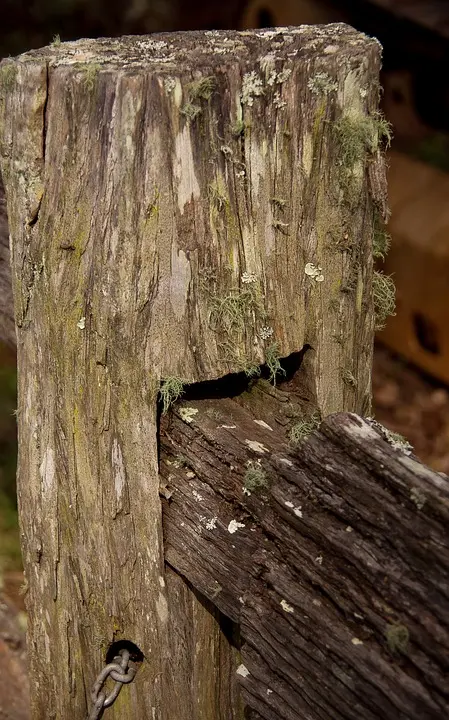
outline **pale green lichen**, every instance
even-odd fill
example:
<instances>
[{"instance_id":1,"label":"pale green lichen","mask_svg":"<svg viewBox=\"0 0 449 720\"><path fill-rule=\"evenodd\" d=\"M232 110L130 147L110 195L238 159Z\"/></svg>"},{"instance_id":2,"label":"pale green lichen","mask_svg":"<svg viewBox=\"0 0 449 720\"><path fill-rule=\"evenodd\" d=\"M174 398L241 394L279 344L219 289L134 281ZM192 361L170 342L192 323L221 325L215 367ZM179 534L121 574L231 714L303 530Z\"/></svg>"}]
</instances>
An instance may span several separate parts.
<instances>
[{"instance_id":1,"label":"pale green lichen","mask_svg":"<svg viewBox=\"0 0 449 720\"><path fill-rule=\"evenodd\" d=\"M162 403L162 413L166 414L173 403L175 403L184 393L185 381L178 377L167 377L162 379L161 386L159 392Z\"/></svg>"},{"instance_id":2,"label":"pale green lichen","mask_svg":"<svg viewBox=\"0 0 449 720\"><path fill-rule=\"evenodd\" d=\"M318 413L314 413L311 417L297 420L291 428L289 434L289 439L293 444L297 444L306 438L320 426L321 420Z\"/></svg>"},{"instance_id":3,"label":"pale green lichen","mask_svg":"<svg viewBox=\"0 0 449 720\"><path fill-rule=\"evenodd\" d=\"M309 79L307 84L309 89L313 94L320 95L326 95L331 92L336 91L338 87L338 83L330 76L326 72L322 72L322 71L317 73Z\"/></svg>"},{"instance_id":4,"label":"pale green lichen","mask_svg":"<svg viewBox=\"0 0 449 720\"><path fill-rule=\"evenodd\" d=\"M355 377L351 371L347 369L346 369L342 371L342 379L344 383L354 388L357 386L357 381Z\"/></svg>"},{"instance_id":5,"label":"pale green lichen","mask_svg":"<svg viewBox=\"0 0 449 720\"><path fill-rule=\"evenodd\" d=\"M375 259L385 260L391 245L391 235L387 233L382 223L376 218L373 231L372 252Z\"/></svg>"},{"instance_id":6,"label":"pale green lichen","mask_svg":"<svg viewBox=\"0 0 449 720\"><path fill-rule=\"evenodd\" d=\"M400 653L404 654L407 650L409 642L410 636L408 628L404 625L400 624L391 624L386 627L385 635L389 649L393 653Z\"/></svg>"},{"instance_id":7,"label":"pale green lichen","mask_svg":"<svg viewBox=\"0 0 449 720\"><path fill-rule=\"evenodd\" d=\"M190 102L186 102L179 112L186 117L188 121L194 120L202 111L201 107Z\"/></svg>"},{"instance_id":8,"label":"pale green lichen","mask_svg":"<svg viewBox=\"0 0 449 720\"><path fill-rule=\"evenodd\" d=\"M199 99L209 101L211 98L213 93L216 86L216 81L214 76L207 76L199 79L190 83L188 87L189 98L192 102Z\"/></svg>"},{"instance_id":9,"label":"pale green lichen","mask_svg":"<svg viewBox=\"0 0 449 720\"><path fill-rule=\"evenodd\" d=\"M286 375L285 371L280 363L279 346L277 342L270 345L265 351L265 362L268 368L270 374L269 379L275 386L277 377L277 376L281 374Z\"/></svg>"},{"instance_id":10,"label":"pale green lichen","mask_svg":"<svg viewBox=\"0 0 449 720\"><path fill-rule=\"evenodd\" d=\"M51 43L52 47L56 47L61 45L61 39L59 34L55 34Z\"/></svg>"},{"instance_id":11,"label":"pale green lichen","mask_svg":"<svg viewBox=\"0 0 449 720\"><path fill-rule=\"evenodd\" d=\"M384 328L388 317L395 315L395 287L393 279L380 271L376 270L373 274L373 297L375 317L375 329L380 330Z\"/></svg>"},{"instance_id":12,"label":"pale green lichen","mask_svg":"<svg viewBox=\"0 0 449 720\"><path fill-rule=\"evenodd\" d=\"M198 413L199 412L197 408L189 407L183 407L179 409L179 414L182 420L188 424L192 424L193 420Z\"/></svg>"},{"instance_id":13,"label":"pale green lichen","mask_svg":"<svg viewBox=\"0 0 449 720\"><path fill-rule=\"evenodd\" d=\"M94 63L95 64L90 64L85 67L84 75L83 80L85 86L87 90L91 91L94 89L97 79L98 74L101 68L100 64Z\"/></svg>"},{"instance_id":14,"label":"pale green lichen","mask_svg":"<svg viewBox=\"0 0 449 720\"><path fill-rule=\"evenodd\" d=\"M187 86L187 101L180 110L181 114L185 116L189 122L194 120L202 112L201 101L209 102L216 86L216 82L214 76L207 76L194 81Z\"/></svg>"},{"instance_id":15,"label":"pale green lichen","mask_svg":"<svg viewBox=\"0 0 449 720\"><path fill-rule=\"evenodd\" d=\"M253 72L246 73L243 77L241 99L242 104L246 104L250 107L253 106L254 101L254 97L258 97L264 95L263 82L256 72L252 71Z\"/></svg>"},{"instance_id":16,"label":"pale green lichen","mask_svg":"<svg viewBox=\"0 0 449 720\"><path fill-rule=\"evenodd\" d=\"M346 171L351 171L357 163L364 161L366 154L376 152L383 141L388 148L392 138L391 127L387 120L378 113L369 116L353 117L347 114L340 117L333 125L333 132L339 153L339 163Z\"/></svg>"},{"instance_id":17,"label":"pale green lichen","mask_svg":"<svg viewBox=\"0 0 449 720\"><path fill-rule=\"evenodd\" d=\"M419 488L414 487L410 491L410 498L416 506L419 511L424 507L426 501L426 497L424 492Z\"/></svg>"},{"instance_id":18,"label":"pale green lichen","mask_svg":"<svg viewBox=\"0 0 449 720\"><path fill-rule=\"evenodd\" d=\"M227 295L223 297L215 296L211 297L210 302L210 324L213 330L222 332L228 335L239 333L244 331L247 320L254 320L254 315L264 316L264 309L261 297L257 288L251 285L247 285L244 289L237 289L233 290Z\"/></svg>"},{"instance_id":19,"label":"pale green lichen","mask_svg":"<svg viewBox=\"0 0 449 720\"><path fill-rule=\"evenodd\" d=\"M249 493L256 491L268 486L268 481L266 473L261 465L260 460L252 461L251 460L247 462L247 468L245 472L243 488Z\"/></svg>"}]
</instances>

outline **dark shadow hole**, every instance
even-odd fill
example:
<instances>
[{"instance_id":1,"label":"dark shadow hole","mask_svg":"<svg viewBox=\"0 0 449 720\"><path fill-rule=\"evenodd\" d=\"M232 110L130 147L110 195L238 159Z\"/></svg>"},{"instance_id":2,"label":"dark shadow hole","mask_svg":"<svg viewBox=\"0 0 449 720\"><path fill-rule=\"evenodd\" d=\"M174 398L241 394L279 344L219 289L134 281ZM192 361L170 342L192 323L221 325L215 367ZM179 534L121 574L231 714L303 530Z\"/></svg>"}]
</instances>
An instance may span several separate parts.
<instances>
[{"instance_id":1,"label":"dark shadow hole","mask_svg":"<svg viewBox=\"0 0 449 720\"><path fill-rule=\"evenodd\" d=\"M108 650L106 654L106 664L112 663L114 661L114 657L120 653L120 651L125 649L130 652L130 660L135 663L142 663L144 659L144 655L137 645L130 641L126 640L120 640L112 643Z\"/></svg>"},{"instance_id":2,"label":"dark shadow hole","mask_svg":"<svg viewBox=\"0 0 449 720\"><path fill-rule=\"evenodd\" d=\"M257 21L258 27L262 28L266 28L275 26L275 22L274 17L272 13L269 9L265 8L261 8L257 15Z\"/></svg>"},{"instance_id":3,"label":"dark shadow hole","mask_svg":"<svg viewBox=\"0 0 449 720\"><path fill-rule=\"evenodd\" d=\"M208 399L232 398L240 395L244 392L250 390L253 385L258 379L270 379L270 370L266 364L259 365L260 373L258 376L248 377L245 372L230 373L220 378L211 380L194 383L185 386L183 395L180 399L183 401L190 401ZM279 362L281 367L276 376L276 384L280 385L291 380L300 367L305 354L311 346L306 344L301 350L293 353L283 358L279 358ZM161 403L159 403L159 412L161 412Z\"/></svg>"},{"instance_id":4,"label":"dark shadow hole","mask_svg":"<svg viewBox=\"0 0 449 720\"><path fill-rule=\"evenodd\" d=\"M413 313L413 321L414 331L419 344L423 349L432 354L437 355L441 352L438 336L438 329L434 322L433 322L420 313Z\"/></svg>"}]
</instances>

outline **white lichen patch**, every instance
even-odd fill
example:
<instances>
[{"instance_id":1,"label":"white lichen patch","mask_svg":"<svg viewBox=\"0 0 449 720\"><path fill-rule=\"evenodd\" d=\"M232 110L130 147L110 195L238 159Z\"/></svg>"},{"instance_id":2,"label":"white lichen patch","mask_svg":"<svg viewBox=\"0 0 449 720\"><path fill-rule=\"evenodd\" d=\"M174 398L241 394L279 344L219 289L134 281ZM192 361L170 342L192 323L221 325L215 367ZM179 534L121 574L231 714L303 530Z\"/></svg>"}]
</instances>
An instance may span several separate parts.
<instances>
[{"instance_id":1,"label":"white lichen patch","mask_svg":"<svg viewBox=\"0 0 449 720\"><path fill-rule=\"evenodd\" d=\"M320 95L326 95L332 91L336 91L338 87L338 83L325 72L319 72L309 79L307 84L309 89L313 94Z\"/></svg>"},{"instance_id":2,"label":"white lichen patch","mask_svg":"<svg viewBox=\"0 0 449 720\"><path fill-rule=\"evenodd\" d=\"M171 76L167 76L164 80L164 86L167 93L167 94L171 94L174 90L176 86L177 83L175 78Z\"/></svg>"},{"instance_id":3,"label":"white lichen patch","mask_svg":"<svg viewBox=\"0 0 449 720\"><path fill-rule=\"evenodd\" d=\"M292 613L294 612L294 608L290 605L288 604L286 600L282 599L280 602L280 604L284 611L288 613Z\"/></svg>"},{"instance_id":4,"label":"white lichen patch","mask_svg":"<svg viewBox=\"0 0 449 720\"><path fill-rule=\"evenodd\" d=\"M351 526L347 526L346 528L346 532L348 532L349 533L353 531L353 528Z\"/></svg>"},{"instance_id":5,"label":"white lichen patch","mask_svg":"<svg viewBox=\"0 0 449 720\"><path fill-rule=\"evenodd\" d=\"M253 440L245 439L245 444L247 444L249 448L255 452L262 454L268 452L268 449L261 443L257 441Z\"/></svg>"},{"instance_id":6,"label":"white lichen patch","mask_svg":"<svg viewBox=\"0 0 449 720\"><path fill-rule=\"evenodd\" d=\"M240 664L237 669L235 673L243 677L246 677L250 675L249 671L244 664Z\"/></svg>"},{"instance_id":7,"label":"white lichen patch","mask_svg":"<svg viewBox=\"0 0 449 720\"><path fill-rule=\"evenodd\" d=\"M39 473L42 481L43 489L46 492L52 488L54 480L55 474L55 468L54 451L51 447L47 447L44 453L42 461L39 468Z\"/></svg>"},{"instance_id":8,"label":"white lichen patch","mask_svg":"<svg viewBox=\"0 0 449 720\"><path fill-rule=\"evenodd\" d=\"M199 502L203 501L204 498L203 497L197 490L193 490L192 493L192 495L197 502Z\"/></svg>"},{"instance_id":9,"label":"white lichen patch","mask_svg":"<svg viewBox=\"0 0 449 720\"><path fill-rule=\"evenodd\" d=\"M267 696L268 695L271 695L273 692L274 691L268 688L266 691Z\"/></svg>"},{"instance_id":10,"label":"white lichen patch","mask_svg":"<svg viewBox=\"0 0 449 720\"><path fill-rule=\"evenodd\" d=\"M116 438L114 438L112 445L111 457L113 478L114 478L114 486L117 500L120 500L122 495L125 484L126 477L125 472L125 467L121 447Z\"/></svg>"},{"instance_id":11,"label":"white lichen patch","mask_svg":"<svg viewBox=\"0 0 449 720\"><path fill-rule=\"evenodd\" d=\"M187 423L190 424L192 423L194 419L198 412L199 412L197 408L189 407L181 407L179 410L179 414L182 420Z\"/></svg>"},{"instance_id":12,"label":"white lichen patch","mask_svg":"<svg viewBox=\"0 0 449 720\"><path fill-rule=\"evenodd\" d=\"M274 330L272 327L268 326L263 326L260 331L259 335L262 340L265 340L269 338L274 334Z\"/></svg>"},{"instance_id":13,"label":"white lichen patch","mask_svg":"<svg viewBox=\"0 0 449 720\"><path fill-rule=\"evenodd\" d=\"M216 529L217 525L216 524L218 519L217 516L215 516L211 518L207 518L204 516L200 516L199 518L200 522L207 530L211 530Z\"/></svg>"},{"instance_id":14,"label":"white lichen patch","mask_svg":"<svg viewBox=\"0 0 449 720\"><path fill-rule=\"evenodd\" d=\"M258 97L264 94L263 81L254 70L252 72L246 73L243 77L241 99L242 104L245 104L252 108L254 101L254 97Z\"/></svg>"},{"instance_id":15,"label":"white lichen patch","mask_svg":"<svg viewBox=\"0 0 449 720\"><path fill-rule=\"evenodd\" d=\"M420 488L414 487L410 491L410 498L415 505L420 511L424 506L426 501L426 497L424 492Z\"/></svg>"},{"instance_id":16,"label":"white lichen patch","mask_svg":"<svg viewBox=\"0 0 449 720\"><path fill-rule=\"evenodd\" d=\"M389 430L373 418L367 418L366 421L373 429L378 431L381 435L390 445L393 449L398 450L408 455L412 454L413 447L405 438L398 433Z\"/></svg>"},{"instance_id":17,"label":"white lichen patch","mask_svg":"<svg viewBox=\"0 0 449 720\"><path fill-rule=\"evenodd\" d=\"M317 282L324 282L324 276L322 273L322 269L320 266L316 266L310 262L305 265L304 273L309 277Z\"/></svg>"},{"instance_id":18,"label":"white lichen patch","mask_svg":"<svg viewBox=\"0 0 449 720\"><path fill-rule=\"evenodd\" d=\"M280 92L279 91L275 93L273 100L273 104L277 109L281 109L285 107L286 107L287 103L286 101L282 99Z\"/></svg>"},{"instance_id":19,"label":"white lichen patch","mask_svg":"<svg viewBox=\"0 0 449 720\"><path fill-rule=\"evenodd\" d=\"M363 641L356 637L355 637L351 639L352 644L357 646L362 645L363 645Z\"/></svg>"},{"instance_id":20,"label":"white lichen patch","mask_svg":"<svg viewBox=\"0 0 449 720\"><path fill-rule=\"evenodd\" d=\"M323 562L323 558L324 559L322 555L318 555L315 559L315 563L316 561L320 566Z\"/></svg>"},{"instance_id":21,"label":"white lichen patch","mask_svg":"<svg viewBox=\"0 0 449 720\"><path fill-rule=\"evenodd\" d=\"M238 529L246 527L244 526L246 525L235 520L231 520L229 524L227 529L230 534L234 534Z\"/></svg>"},{"instance_id":22,"label":"white lichen patch","mask_svg":"<svg viewBox=\"0 0 449 720\"><path fill-rule=\"evenodd\" d=\"M244 272L241 277L241 280L243 284L252 284L257 282L257 274L253 273Z\"/></svg>"},{"instance_id":23,"label":"white lichen patch","mask_svg":"<svg viewBox=\"0 0 449 720\"><path fill-rule=\"evenodd\" d=\"M85 322L86 318L84 316L80 318L80 319L77 323L77 327L82 330L85 329Z\"/></svg>"},{"instance_id":24,"label":"white lichen patch","mask_svg":"<svg viewBox=\"0 0 449 720\"><path fill-rule=\"evenodd\" d=\"M300 505L296 507L292 501L285 501L285 506L293 510L294 514L298 517L302 518L303 515L302 510L302 506Z\"/></svg>"},{"instance_id":25,"label":"white lichen patch","mask_svg":"<svg viewBox=\"0 0 449 720\"><path fill-rule=\"evenodd\" d=\"M237 426L235 425L231 425L223 424L219 426L219 428L226 429L236 429Z\"/></svg>"},{"instance_id":26,"label":"white lichen patch","mask_svg":"<svg viewBox=\"0 0 449 720\"><path fill-rule=\"evenodd\" d=\"M279 461L291 467L294 465L292 461L286 458L279 458Z\"/></svg>"},{"instance_id":27,"label":"white lichen patch","mask_svg":"<svg viewBox=\"0 0 449 720\"><path fill-rule=\"evenodd\" d=\"M272 427L262 420L254 420L255 423L264 428L270 430L268 431L273 431Z\"/></svg>"}]
</instances>

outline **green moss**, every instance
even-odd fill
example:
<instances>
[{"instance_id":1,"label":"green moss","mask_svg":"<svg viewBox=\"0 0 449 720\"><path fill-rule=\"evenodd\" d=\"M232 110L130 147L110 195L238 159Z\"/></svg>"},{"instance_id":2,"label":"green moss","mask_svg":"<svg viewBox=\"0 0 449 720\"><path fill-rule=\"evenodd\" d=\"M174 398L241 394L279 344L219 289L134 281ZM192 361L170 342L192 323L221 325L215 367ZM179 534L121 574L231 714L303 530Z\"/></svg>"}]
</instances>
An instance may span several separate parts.
<instances>
[{"instance_id":1,"label":"green moss","mask_svg":"<svg viewBox=\"0 0 449 720\"><path fill-rule=\"evenodd\" d=\"M260 461L248 461L244 477L244 481L243 488L249 492L253 492L268 486L268 481L266 473L261 466Z\"/></svg>"},{"instance_id":2,"label":"green moss","mask_svg":"<svg viewBox=\"0 0 449 720\"><path fill-rule=\"evenodd\" d=\"M293 444L297 444L306 438L319 427L321 420L318 413L314 413L311 417L307 419L305 418L297 421L291 428L289 434L289 439Z\"/></svg>"},{"instance_id":3,"label":"green moss","mask_svg":"<svg viewBox=\"0 0 449 720\"><path fill-rule=\"evenodd\" d=\"M395 287L393 279L380 271L375 270L373 274L373 296L375 316L375 329L380 330L384 328L387 318L395 315Z\"/></svg>"},{"instance_id":4,"label":"green moss","mask_svg":"<svg viewBox=\"0 0 449 720\"><path fill-rule=\"evenodd\" d=\"M185 381L178 377L168 377L162 379L161 387L159 392L162 403L162 413L166 414L173 403L175 403L184 393Z\"/></svg>"},{"instance_id":5,"label":"green moss","mask_svg":"<svg viewBox=\"0 0 449 720\"><path fill-rule=\"evenodd\" d=\"M97 63L93 63L85 66L84 75L83 80L85 88L90 91L94 89L97 79L98 74L101 68L101 66Z\"/></svg>"},{"instance_id":6,"label":"green moss","mask_svg":"<svg viewBox=\"0 0 449 720\"><path fill-rule=\"evenodd\" d=\"M409 630L405 625L397 624L389 624L385 631L385 635L389 649L393 653L406 653L409 641Z\"/></svg>"},{"instance_id":7,"label":"green moss","mask_svg":"<svg viewBox=\"0 0 449 720\"><path fill-rule=\"evenodd\" d=\"M276 384L276 380L279 374L286 375L285 371L280 363L279 346L277 342L275 342L268 346L265 352L265 362L268 368L270 374L269 379L275 386Z\"/></svg>"}]
</instances>

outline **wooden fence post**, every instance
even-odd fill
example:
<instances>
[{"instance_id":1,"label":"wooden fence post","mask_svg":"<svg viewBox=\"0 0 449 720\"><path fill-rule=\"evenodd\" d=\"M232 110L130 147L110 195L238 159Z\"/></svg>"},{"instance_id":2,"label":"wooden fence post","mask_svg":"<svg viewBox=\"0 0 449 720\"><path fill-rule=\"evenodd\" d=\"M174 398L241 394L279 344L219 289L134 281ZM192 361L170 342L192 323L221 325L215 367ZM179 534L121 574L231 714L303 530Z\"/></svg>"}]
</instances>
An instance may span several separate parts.
<instances>
[{"instance_id":1,"label":"wooden fence post","mask_svg":"<svg viewBox=\"0 0 449 720\"><path fill-rule=\"evenodd\" d=\"M116 642L133 642L144 656L135 680L108 711L108 717L138 720L242 717L237 701L229 691L233 654L193 592L172 575L165 577L158 470L158 391L168 406L185 384L211 380L233 373L256 374L263 364L275 381L283 357L303 359L309 414L348 410L365 413L369 410L373 329L371 241L375 215L385 213L384 182L379 146L384 128L377 114L380 49L378 43L343 25L263 31L190 33L56 44L1 63L1 162L8 203L19 367L19 456L18 487L28 598L33 719L84 717L89 707L91 686Z\"/></svg>"}]
</instances>

